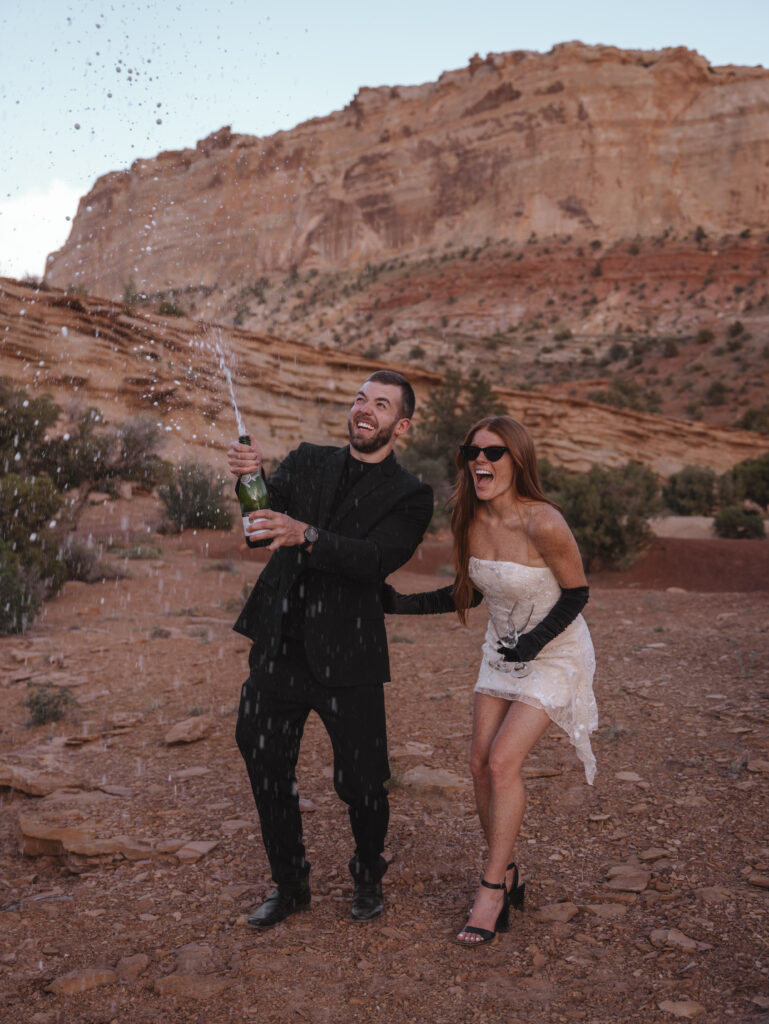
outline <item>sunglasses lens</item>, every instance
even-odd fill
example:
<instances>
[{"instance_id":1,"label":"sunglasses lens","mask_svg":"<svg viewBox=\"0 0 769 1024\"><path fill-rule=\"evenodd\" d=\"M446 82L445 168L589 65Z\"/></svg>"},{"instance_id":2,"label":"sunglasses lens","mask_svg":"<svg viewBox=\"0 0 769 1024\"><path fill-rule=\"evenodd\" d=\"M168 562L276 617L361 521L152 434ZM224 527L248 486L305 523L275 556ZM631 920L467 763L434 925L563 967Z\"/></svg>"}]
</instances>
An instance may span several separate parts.
<instances>
[{"instance_id":1,"label":"sunglasses lens","mask_svg":"<svg viewBox=\"0 0 769 1024\"><path fill-rule=\"evenodd\" d=\"M466 461L476 461L482 451L488 462L496 462L500 460L507 450L506 446L489 446L482 448L476 445L460 445L460 452Z\"/></svg>"}]
</instances>

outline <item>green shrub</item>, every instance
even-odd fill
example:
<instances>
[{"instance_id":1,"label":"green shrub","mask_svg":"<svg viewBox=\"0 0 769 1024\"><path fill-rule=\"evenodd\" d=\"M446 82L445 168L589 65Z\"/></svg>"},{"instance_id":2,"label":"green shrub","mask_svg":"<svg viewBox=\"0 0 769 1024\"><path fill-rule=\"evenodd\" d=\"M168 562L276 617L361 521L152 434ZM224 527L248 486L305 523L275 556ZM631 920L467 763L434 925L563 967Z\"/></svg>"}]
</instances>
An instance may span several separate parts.
<instances>
[{"instance_id":1,"label":"green shrub","mask_svg":"<svg viewBox=\"0 0 769 1024\"><path fill-rule=\"evenodd\" d=\"M109 469L115 449L115 437L111 434L97 433L97 427L104 422L100 413L96 408L89 408L79 414L68 430L59 437L46 441L39 447L36 468L48 474L58 487L65 489L78 487L87 482L95 482L109 475Z\"/></svg>"},{"instance_id":2,"label":"green shrub","mask_svg":"<svg viewBox=\"0 0 769 1024\"><path fill-rule=\"evenodd\" d=\"M607 354L607 357L610 362L614 362L624 359L628 356L628 349L626 345L620 342L614 342L610 347Z\"/></svg>"},{"instance_id":3,"label":"green shrub","mask_svg":"<svg viewBox=\"0 0 769 1024\"><path fill-rule=\"evenodd\" d=\"M752 407L748 408L740 419L736 422L736 426L744 429L762 433L769 434L769 403L765 403L762 407L758 408Z\"/></svg>"},{"instance_id":4,"label":"green shrub","mask_svg":"<svg viewBox=\"0 0 769 1024\"><path fill-rule=\"evenodd\" d=\"M68 707L78 705L77 701L70 695L66 689L60 687L54 688L48 683L41 684L28 684L28 693L26 699L21 703L28 708L30 715L29 725L37 726L57 721L64 717Z\"/></svg>"},{"instance_id":5,"label":"green shrub","mask_svg":"<svg viewBox=\"0 0 769 1024\"><path fill-rule=\"evenodd\" d=\"M73 535L69 535L59 547L58 558L65 566L68 579L90 582L94 579L99 561L97 549L91 544Z\"/></svg>"},{"instance_id":6,"label":"green shrub","mask_svg":"<svg viewBox=\"0 0 769 1024\"><path fill-rule=\"evenodd\" d=\"M742 461L723 474L719 481L719 500L724 504L734 504L741 501L749 500L765 508L769 507L769 451L756 458L750 458Z\"/></svg>"},{"instance_id":7,"label":"green shrub","mask_svg":"<svg viewBox=\"0 0 769 1024\"><path fill-rule=\"evenodd\" d=\"M423 413L408 445L400 458L406 468L420 476L433 486L439 503L455 476L454 458L458 445L474 422L485 416L503 414L506 408L493 394L490 382L475 369L464 380L458 370L450 369L446 374L442 385L432 390Z\"/></svg>"},{"instance_id":8,"label":"green shrub","mask_svg":"<svg viewBox=\"0 0 769 1024\"><path fill-rule=\"evenodd\" d=\"M709 515L715 502L717 477L713 469L688 464L680 471L671 475L667 482L663 487L662 494L665 503L672 512L679 515Z\"/></svg>"},{"instance_id":9,"label":"green shrub","mask_svg":"<svg viewBox=\"0 0 769 1024\"><path fill-rule=\"evenodd\" d=\"M168 484L159 488L158 494L167 514L169 522L176 533L188 528L229 530L232 524L232 515L229 499L224 496L224 481L219 477L215 477L212 470L203 465L185 460L174 474L174 479Z\"/></svg>"},{"instance_id":10,"label":"green shrub","mask_svg":"<svg viewBox=\"0 0 769 1024\"><path fill-rule=\"evenodd\" d=\"M729 390L725 383L721 380L715 380L708 387L704 395L704 402L709 405L723 405L728 399Z\"/></svg>"},{"instance_id":11,"label":"green shrub","mask_svg":"<svg viewBox=\"0 0 769 1024\"><path fill-rule=\"evenodd\" d=\"M158 311L160 315L168 315L178 317L183 317L187 315L185 310L175 302L167 300L164 300L159 303Z\"/></svg>"},{"instance_id":12,"label":"green shrub","mask_svg":"<svg viewBox=\"0 0 769 1024\"><path fill-rule=\"evenodd\" d=\"M714 520L714 527L718 537L734 539L753 539L765 537L765 528L762 516L756 510L748 509L737 505L733 505L720 509Z\"/></svg>"},{"instance_id":13,"label":"green shrub","mask_svg":"<svg viewBox=\"0 0 769 1024\"><path fill-rule=\"evenodd\" d=\"M30 399L25 390L14 388L9 379L0 377L0 474L23 471L27 466L33 451L41 442L48 427L56 423L60 412L59 408L47 394Z\"/></svg>"},{"instance_id":14,"label":"green shrub","mask_svg":"<svg viewBox=\"0 0 769 1024\"><path fill-rule=\"evenodd\" d=\"M659 488L656 475L648 468L634 461L617 468L592 467L588 473L560 477L558 489L548 495L560 504L577 541L587 571L628 567L650 541L652 535L647 519L659 509Z\"/></svg>"},{"instance_id":15,"label":"green shrub","mask_svg":"<svg viewBox=\"0 0 769 1024\"><path fill-rule=\"evenodd\" d=\"M0 475L0 544L9 563L9 572L4 586L10 589L5 600L11 603L6 613L17 626L6 631L19 632L20 616L28 616L31 609L37 610L39 602L34 595L57 593L66 578L66 569L58 557L59 547L54 530L63 499L50 480L44 477L26 478L16 474ZM29 592L29 601L24 595Z\"/></svg>"},{"instance_id":16,"label":"green shrub","mask_svg":"<svg viewBox=\"0 0 769 1024\"><path fill-rule=\"evenodd\" d=\"M24 633L34 620L44 596L46 589L35 566L25 565L9 546L0 541L0 635Z\"/></svg>"}]
</instances>

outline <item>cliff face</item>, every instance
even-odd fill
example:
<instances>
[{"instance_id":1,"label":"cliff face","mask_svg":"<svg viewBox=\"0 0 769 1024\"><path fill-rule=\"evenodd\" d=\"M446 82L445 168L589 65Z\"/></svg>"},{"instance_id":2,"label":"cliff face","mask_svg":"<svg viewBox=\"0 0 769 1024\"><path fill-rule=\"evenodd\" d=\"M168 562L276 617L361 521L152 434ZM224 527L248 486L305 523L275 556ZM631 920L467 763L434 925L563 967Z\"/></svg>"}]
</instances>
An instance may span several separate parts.
<instances>
[{"instance_id":1,"label":"cliff face","mask_svg":"<svg viewBox=\"0 0 769 1024\"><path fill-rule=\"evenodd\" d=\"M187 319L126 312L122 304L51 290L39 290L0 278L0 374L32 393L49 392L63 406L97 406L110 424L144 412L165 428L165 457L203 459L224 470L224 450L236 434L236 423L220 362L221 351L233 372L235 391L244 423L261 442L269 459L282 456L302 440L324 443L345 443L348 410L358 386L379 363L251 332L206 327ZM766 449L766 441L757 435L609 408L595 403L501 387L498 392L508 411L530 427L540 454L571 469L586 471L592 464L617 465L637 458L665 477L688 464L708 465L721 472L746 457L755 457ZM441 380L436 374L400 365L411 378L420 404Z\"/></svg>"},{"instance_id":2,"label":"cliff face","mask_svg":"<svg viewBox=\"0 0 769 1024\"><path fill-rule=\"evenodd\" d=\"M50 257L46 280L57 286L79 285L94 293L117 298L131 279L142 293L192 289L224 289L292 268L338 269L454 244L474 246L497 240L521 243L535 236L570 236L577 241L682 235L700 228L710 236L763 229L769 220L769 72L759 68L713 68L699 55L684 48L644 52L568 43L544 55L527 52L492 54L423 86L362 89L345 109L265 139L219 131L190 149L136 162L129 171L102 176L81 203L66 245Z\"/></svg>"}]
</instances>

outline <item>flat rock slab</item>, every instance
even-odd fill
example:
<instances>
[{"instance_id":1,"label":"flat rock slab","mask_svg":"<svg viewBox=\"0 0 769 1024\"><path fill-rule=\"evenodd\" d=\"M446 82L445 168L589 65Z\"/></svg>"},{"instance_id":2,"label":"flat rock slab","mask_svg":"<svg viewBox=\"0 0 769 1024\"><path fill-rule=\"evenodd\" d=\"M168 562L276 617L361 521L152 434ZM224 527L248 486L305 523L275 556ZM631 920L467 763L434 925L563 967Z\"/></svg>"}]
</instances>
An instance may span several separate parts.
<instances>
[{"instance_id":1,"label":"flat rock slab","mask_svg":"<svg viewBox=\"0 0 769 1024\"><path fill-rule=\"evenodd\" d=\"M58 792L42 799L32 808L21 811L17 819L17 838L20 852L26 856L52 856L64 858L70 865L77 863L77 858L101 858L107 861L142 860L174 854L181 863L195 863L217 845L217 841L195 841L191 837L168 839L113 832L122 822L121 818L111 819L112 803L119 800L100 791L78 793Z\"/></svg>"},{"instance_id":2,"label":"flat rock slab","mask_svg":"<svg viewBox=\"0 0 769 1024\"><path fill-rule=\"evenodd\" d=\"M73 995L85 992L100 987L115 983L119 979L117 974L112 968L88 968L83 970L70 972L57 978L47 987L47 991L57 994Z\"/></svg>"},{"instance_id":3,"label":"flat rock slab","mask_svg":"<svg viewBox=\"0 0 769 1024\"><path fill-rule=\"evenodd\" d=\"M655 948L677 949L689 952L703 951L713 949L712 945L698 941L686 935L678 929L673 928L669 929L658 929L653 931L648 938Z\"/></svg>"},{"instance_id":4,"label":"flat rock slab","mask_svg":"<svg viewBox=\"0 0 769 1024\"><path fill-rule=\"evenodd\" d=\"M545 923L550 923L555 922L566 923L576 916L579 912L579 908L571 902L562 902L544 906L537 911L534 916L535 920Z\"/></svg>"},{"instance_id":5,"label":"flat rock slab","mask_svg":"<svg viewBox=\"0 0 769 1024\"><path fill-rule=\"evenodd\" d=\"M618 873L606 883L607 888L616 891L622 892L639 893L645 891L651 878L650 872L640 870Z\"/></svg>"},{"instance_id":6,"label":"flat rock slab","mask_svg":"<svg viewBox=\"0 0 769 1024\"><path fill-rule=\"evenodd\" d=\"M666 1000L657 1004L659 1009L676 1017L692 1019L704 1015L706 1011L704 1006L692 1000L686 1000L678 1001Z\"/></svg>"},{"instance_id":7,"label":"flat rock slab","mask_svg":"<svg viewBox=\"0 0 769 1024\"><path fill-rule=\"evenodd\" d=\"M470 781L449 770L432 768L422 765L417 765L407 770L402 777L403 786L423 790L441 792L462 790L470 787Z\"/></svg>"},{"instance_id":8,"label":"flat rock slab","mask_svg":"<svg viewBox=\"0 0 769 1024\"><path fill-rule=\"evenodd\" d=\"M129 981L135 980L146 970L150 963L150 957L146 954L138 953L133 955L123 957L116 965L115 972L120 980Z\"/></svg>"},{"instance_id":9,"label":"flat rock slab","mask_svg":"<svg viewBox=\"0 0 769 1024\"><path fill-rule=\"evenodd\" d=\"M609 903L607 904L593 904L581 905L580 909L592 914L597 917L604 919L618 919L624 917L627 913L628 908L626 904L620 903Z\"/></svg>"},{"instance_id":10,"label":"flat rock slab","mask_svg":"<svg viewBox=\"0 0 769 1024\"><path fill-rule=\"evenodd\" d=\"M215 719L209 715L200 715L183 720L177 723L169 730L164 739L165 745L171 745L196 742L207 737L214 731L216 724Z\"/></svg>"},{"instance_id":11,"label":"flat rock slab","mask_svg":"<svg viewBox=\"0 0 769 1024\"><path fill-rule=\"evenodd\" d=\"M7 787L34 796L46 796L62 788L79 788L82 784L82 779L65 772L54 769L45 769L2 763L0 767L0 787Z\"/></svg>"},{"instance_id":12,"label":"flat rock slab","mask_svg":"<svg viewBox=\"0 0 769 1024\"><path fill-rule=\"evenodd\" d=\"M210 975L188 974L175 973L155 981L154 988L157 994L163 996L172 996L197 1000L207 1000L218 996L234 984L233 980Z\"/></svg>"},{"instance_id":13,"label":"flat rock slab","mask_svg":"<svg viewBox=\"0 0 769 1024\"><path fill-rule=\"evenodd\" d=\"M212 850L218 845L218 841L190 841L176 851L176 856L181 863L193 863L199 860Z\"/></svg>"}]
</instances>

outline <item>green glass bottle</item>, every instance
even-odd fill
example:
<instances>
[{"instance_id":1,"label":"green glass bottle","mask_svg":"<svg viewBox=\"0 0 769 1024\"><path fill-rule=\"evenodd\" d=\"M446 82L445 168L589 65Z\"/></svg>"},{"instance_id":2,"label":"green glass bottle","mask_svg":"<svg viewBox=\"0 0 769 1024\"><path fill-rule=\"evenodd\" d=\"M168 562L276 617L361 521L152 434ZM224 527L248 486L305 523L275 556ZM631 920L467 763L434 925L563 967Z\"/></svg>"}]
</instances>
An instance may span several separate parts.
<instances>
[{"instance_id":1,"label":"green glass bottle","mask_svg":"<svg viewBox=\"0 0 769 1024\"><path fill-rule=\"evenodd\" d=\"M250 523L249 516L252 512L270 508L269 492L260 471L239 476L238 496L240 504L244 532L247 545L252 548L266 546L271 543L271 538L259 538L248 532L248 527ZM249 435L244 435L238 438L241 444L250 445L251 441Z\"/></svg>"}]
</instances>

